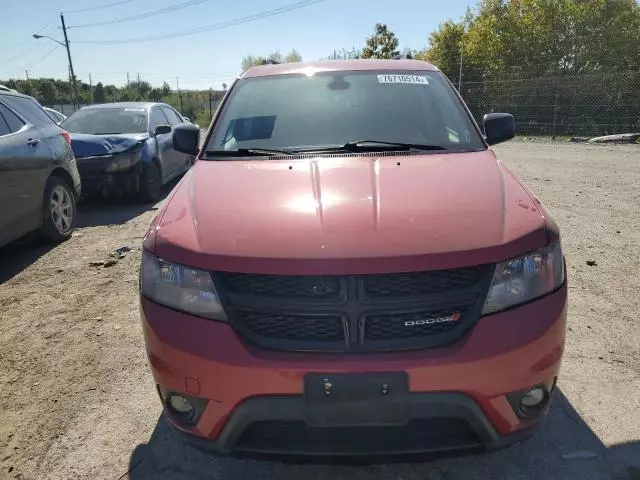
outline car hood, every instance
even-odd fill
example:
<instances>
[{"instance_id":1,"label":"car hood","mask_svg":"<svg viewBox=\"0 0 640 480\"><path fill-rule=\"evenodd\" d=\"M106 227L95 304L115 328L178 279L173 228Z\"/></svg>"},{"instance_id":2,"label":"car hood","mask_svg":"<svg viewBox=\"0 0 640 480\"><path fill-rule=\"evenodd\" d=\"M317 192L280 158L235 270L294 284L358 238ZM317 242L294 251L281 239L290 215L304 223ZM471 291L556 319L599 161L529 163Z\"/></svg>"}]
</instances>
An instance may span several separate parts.
<instances>
[{"instance_id":1,"label":"car hood","mask_svg":"<svg viewBox=\"0 0 640 480\"><path fill-rule=\"evenodd\" d=\"M70 134L71 138L71 144L76 158L80 158L96 156L101 156L119 153L130 149L150 137L146 132L141 134L94 135L88 134Z\"/></svg>"},{"instance_id":2,"label":"car hood","mask_svg":"<svg viewBox=\"0 0 640 480\"><path fill-rule=\"evenodd\" d=\"M359 156L294 160L228 161L199 161L185 177L156 219L144 245L167 259L204 268L261 273L359 273L446 268L504 260L545 245L548 241L544 216L534 196L487 150L482 152L397 156Z\"/></svg>"}]
</instances>

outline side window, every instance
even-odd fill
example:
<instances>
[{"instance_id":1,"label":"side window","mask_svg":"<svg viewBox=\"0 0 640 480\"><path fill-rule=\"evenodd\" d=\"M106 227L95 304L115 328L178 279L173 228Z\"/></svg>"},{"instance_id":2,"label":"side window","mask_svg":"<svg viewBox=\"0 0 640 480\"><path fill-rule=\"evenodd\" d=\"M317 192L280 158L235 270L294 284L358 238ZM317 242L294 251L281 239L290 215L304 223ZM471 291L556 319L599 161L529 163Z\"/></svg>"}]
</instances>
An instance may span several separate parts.
<instances>
[{"instance_id":1,"label":"side window","mask_svg":"<svg viewBox=\"0 0 640 480\"><path fill-rule=\"evenodd\" d=\"M32 124L38 126L49 126L55 123L36 101L30 98L8 95L3 98L3 100L6 104L19 112Z\"/></svg>"},{"instance_id":2,"label":"side window","mask_svg":"<svg viewBox=\"0 0 640 480\"><path fill-rule=\"evenodd\" d=\"M171 125L176 125L182 123L183 123L183 121L173 109L166 107L162 107L162 110L171 123Z\"/></svg>"},{"instance_id":3,"label":"side window","mask_svg":"<svg viewBox=\"0 0 640 480\"><path fill-rule=\"evenodd\" d=\"M170 123L167 120L167 119L159 108L154 108L150 110L149 125L149 129L151 132L155 131L156 127L160 125L166 125Z\"/></svg>"},{"instance_id":4,"label":"side window","mask_svg":"<svg viewBox=\"0 0 640 480\"><path fill-rule=\"evenodd\" d=\"M0 113L0 137L7 135L11 132L6 122Z\"/></svg>"},{"instance_id":5,"label":"side window","mask_svg":"<svg viewBox=\"0 0 640 480\"><path fill-rule=\"evenodd\" d=\"M9 109L4 105L0 104L0 117L4 118L4 122L0 122L0 130L2 127L1 123L6 123L9 130L7 133L19 131L25 125L23 121Z\"/></svg>"}]
</instances>

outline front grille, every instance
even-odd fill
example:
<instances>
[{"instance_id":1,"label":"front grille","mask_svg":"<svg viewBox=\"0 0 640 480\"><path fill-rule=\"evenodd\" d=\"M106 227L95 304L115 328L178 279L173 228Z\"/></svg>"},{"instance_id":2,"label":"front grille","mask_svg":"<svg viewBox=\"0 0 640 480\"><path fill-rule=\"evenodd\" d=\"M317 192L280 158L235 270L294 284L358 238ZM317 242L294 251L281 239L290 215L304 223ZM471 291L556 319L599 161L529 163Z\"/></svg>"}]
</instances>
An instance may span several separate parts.
<instances>
[{"instance_id":1,"label":"front grille","mask_svg":"<svg viewBox=\"0 0 640 480\"><path fill-rule=\"evenodd\" d=\"M464 334L477 320L490 283L493 266L484 265L457 269L404 273L333 276L269 275L214 272L213 278L231 324L239 333L252 342L271 349L302 351L363 351L396 350L437 347L454 341Z\"/></svg>"},{"instance_id":2,"label":"front grille","mask_svg":"<svg viewBox=\"0 0 640 480\"><path fill-rule=\"evenodd\" d=\"M368 314L363 317L364 331L364 338L368 341L390 340L439 334L455 328L456 324L460 319L460 311L419 311L399 313L380 313Z\"/></svg>"},{"instance_id":3,"label":"front grille","mask_svg":"<svg viewBox=\"0 0 640 480\"><path fill-rule=\"evenodd\" d=\"M226 273L218 273L218 280L224 289L231 293L246 294L261 296L271 296L284 298L319 299L334 297L340 293L340 276L293 276Z\"/></svg>"},{"instance_id":4,"label":"front grille","mask_svg":"<svg viewBox=\"0 0 640 480\"><path fill-rule=\"evenodd\" d=\"M342 341L344 337L344 321L339 315L318 315L262 313L247 311L237 311L237 316L249 330L257 334L268 338L284 340L321 341Z\"/></svg>"},{"instance_id":5,"label":"front grille","mask_svg":"<svg viewBox=\"0 0 640 480\"><path fill-rule=\"evenodd\" d=\"M483 271L483 267L470 267L457 269L426 272L417 272L370 275L363 276L363 285L365 293L370 297L399 297L423 295L470 287L476 284L481 278Z\"/></svg>"},{"instance_id":6,"label":"front grille","mask_svg":"<svg viewBox=\"0 0 640 480\"><path fill-rule=\"evenodd\" d=\"M435 452L478 447L481 443L477 435L465 421L452 418L435 418L431 419L413 419L406 426L364 427L327 427L319 428L309 427L302 421L262 421L251 424L243 433L234 448L239 451L269 453L374 455L379 454Z\"/></svg>"}]
</instances>

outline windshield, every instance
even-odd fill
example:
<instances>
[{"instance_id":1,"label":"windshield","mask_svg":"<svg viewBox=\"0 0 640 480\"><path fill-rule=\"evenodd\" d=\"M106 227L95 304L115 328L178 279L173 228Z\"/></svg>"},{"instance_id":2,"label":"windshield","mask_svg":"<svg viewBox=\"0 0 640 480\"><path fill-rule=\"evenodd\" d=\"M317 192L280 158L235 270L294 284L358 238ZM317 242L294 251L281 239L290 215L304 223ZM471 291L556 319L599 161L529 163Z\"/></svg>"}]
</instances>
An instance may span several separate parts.
<instances>
[{"instance_id":1,"label":"windshield","mask_svg":"<svg viewBox=\"0 0 640 480\"><path fill-rule=\"evenodd\" d=\"M61 123L61 127L71 133L104 135L105 134L142 133L147 132L147 113L145 108L121 107L119 108L97 108L80 110L69 117Z\"/></svg>"},{"instance_id":2,"label":"windshield","mask_svg":"<svg viewBox=\"0 0 640 480\"><path fill-rule=\"evenodd\" d=\"M235 85L216 123L206 151L232 151L240 149L262 149L302 151L328 147L338 147L350 142L369 141L420 144L444 147L438 151L453 152L485 149L484 145L467 112L442 74L431 71L343 71L316 73L312 75L288 75L241 79Z\"/></svg>"}]
</instances>

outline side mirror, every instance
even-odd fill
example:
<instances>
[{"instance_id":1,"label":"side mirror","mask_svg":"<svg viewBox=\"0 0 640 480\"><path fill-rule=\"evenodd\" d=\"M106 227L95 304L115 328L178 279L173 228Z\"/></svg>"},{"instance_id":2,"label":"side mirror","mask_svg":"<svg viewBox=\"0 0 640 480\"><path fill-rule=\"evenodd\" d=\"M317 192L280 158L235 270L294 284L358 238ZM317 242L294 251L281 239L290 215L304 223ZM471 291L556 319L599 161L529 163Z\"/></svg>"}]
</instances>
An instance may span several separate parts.
<instances>
[{"instance_id":1,"label":"side mirror","mask_svg":"<svg viewBox=\"0 0 640 480\"><path fill-rule=\"evenodd\" d=\"M159 125L155 128L154 135L159 135L164 134L171 133L172 129L170 125Z\"/></svg>"},{"instance_id":2,"label":"side mirror","mask_svg":"<svg viewBox=\"0 0 640 480\"><path fill-rule=\"evenodd\" d=\"M512 139L515 135L515 121L513 115L506 113L492 113L490 114L484 114L483 121L486 140L489 145L493 145Z\"/></svg>"},{"instance_id":3,"label":"side mirror","mask_svg":"<svg viewBox=\"0 0 640 480\"><path fill-rule=\"evenodd\" d=\"M172 141L174 150L191 155L196 155L199 151L199 145L200 129L192 124L182 124L176 126L173 130Z\"/></svg>"}]
</instances>

